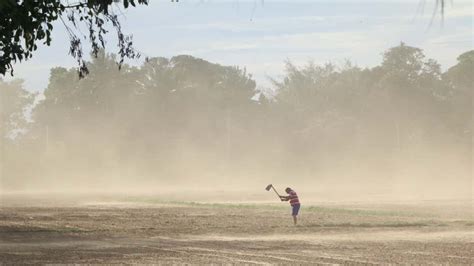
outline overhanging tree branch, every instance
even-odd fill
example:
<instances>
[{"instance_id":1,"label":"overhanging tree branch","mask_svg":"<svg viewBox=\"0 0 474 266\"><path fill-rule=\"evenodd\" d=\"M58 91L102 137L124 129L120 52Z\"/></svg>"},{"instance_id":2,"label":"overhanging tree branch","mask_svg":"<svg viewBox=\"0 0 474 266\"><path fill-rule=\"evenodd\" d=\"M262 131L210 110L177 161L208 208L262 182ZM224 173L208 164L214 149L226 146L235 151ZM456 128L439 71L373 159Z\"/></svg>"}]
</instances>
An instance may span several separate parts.
<instances>
[{"instance_id":1,"label":"overhanging tree branch","mask_svg":"<svg viewBox=\"0 0 474 266\"><path fill-rule=\"evenodd\" d=\"M65 27L70 40L70 47L69 52L76 60L78 64L78 73L81 78L88 73L87 66L83 58L83 50L82 41L86 40L90 43L93 56L97 56L98 50L105 47L105 36L108 32L106 27L110 26L117 32L119 55L118 67L120 68L125 58L137 58L141 55L133 47L132 36L124 34L116 12L111 6L119 0L85 0L70 4L66 1L38 0L34 1L6 0L0 2L0 74L4 75L8 72L13 76L13 63L31 58L39 42L50 46L52 40L51 35L53 28L53 22L59 19ZM148 5L148 0L122 0L123 8L134 7L138 4ZM88 35L82 34L80 27L88 29Z\"/></svg>"}]
</instances>

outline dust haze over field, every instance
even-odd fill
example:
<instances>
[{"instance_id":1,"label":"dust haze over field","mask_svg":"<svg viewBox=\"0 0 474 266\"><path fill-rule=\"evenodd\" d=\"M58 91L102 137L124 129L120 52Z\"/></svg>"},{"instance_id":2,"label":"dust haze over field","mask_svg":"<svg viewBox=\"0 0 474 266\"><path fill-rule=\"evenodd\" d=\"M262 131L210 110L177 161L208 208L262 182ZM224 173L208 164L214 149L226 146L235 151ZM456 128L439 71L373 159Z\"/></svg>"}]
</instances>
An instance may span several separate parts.
<instances>
[{"instance_id":1,"label":"dust haze over field","mask_svg":"<svg viewBox=\"0 0 474 266\"><path fill-rule=\"evenodd\" d=\"M239 263L254 264L277 263L438 263L473 264L472 197L473 88L474 49L446 49L457 53L427 56L425 48L397 41L384 50L370 51L379 58L378 64L359 66L349 59L324 62L317 60L282 60L282 75L268 75L264 79L246 68L246 64L236 65L200 56L200 52L162 56L146 54L145 60L124 63L118 70L120 55L99 48L85 63L90 73L83 78L78 78L78 68L67 65L50 67L46 89L35 92L26 88L25 81L17 78L0 79L0 261L10 263ZM289 206L264 188L271 183L282 195L286 186L296 189L302 203L299 225L293 227ZM263 53L267 50L252 51L255 44L236 44L235 54ZM328 23L340 17L321 18L305 17L298 22ZM192 24L197 33L201 27L221 30L228 25ZM292 43L302 36L283 35L283 42ZM442 66L436 58L447 58L456 63ZM262 37L262 42L271 46L272 37ZM245 32L247 21L233 33Z\"/></svg>"},{"instance_id":2,"label":"dust haze over field","mask_svg":"<svg viewBox=\"0 0 474 266\"><path fill-rule=\"evenodd\" d=\"M216 191L261 191L269 182L284 187L293 186L305 194L306 199L323 200L328 197L339 200L402 199L470 199L472 192L472 115L472 89L468 72L472 66L472 51L459 56L459 63L443 73L434 60L425 59L422 50L402 44L385 52L382 64L373 68L362 69L349 63L343 66L309 64L300 68L287 62L285 78L274 81L274 94L258 90L250 74L238 67L222 66L189 56L151 59L139 67L124 66L124 71L116 70L112 55L101 54L90 62L91 75L79 81L75 69L53 68L45 97L33 106L29 123L20 113L35 97L21 88L21 81L3 82L4 104L12 103L10 108L4 108L4 122L2 191L59 192L98 192L176 194L189 190Z\"/></svg>"}]
</instances>

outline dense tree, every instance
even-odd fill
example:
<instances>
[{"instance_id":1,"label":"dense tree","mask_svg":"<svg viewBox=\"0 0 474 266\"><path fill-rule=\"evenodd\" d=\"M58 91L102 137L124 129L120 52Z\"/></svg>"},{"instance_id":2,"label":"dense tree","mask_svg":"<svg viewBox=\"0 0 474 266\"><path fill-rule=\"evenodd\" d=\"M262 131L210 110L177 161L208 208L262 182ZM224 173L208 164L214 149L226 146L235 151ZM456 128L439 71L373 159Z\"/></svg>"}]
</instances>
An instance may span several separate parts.
<instances>
[{"instance_id":1,"label":"dense tree","mask_svg":"<svg viewBox=\"0 0 474 266\"><path fill-rule=\"evenodd\" d=\"M0 79L0 186L3 186L7 181L10 185L16 182L23 184L28 181L33 174L30 170L39 170L35 165L31 164L31 168L25 167L25 163L29 162L29 156L34 150L34 143L28 143L22 140L26 138L25 134L30 128L28 116L28 112L32 107L35 96L24 89L22 80L14 80L8 83Z\"/></svg>"},{"instance_id":2,"label":"dense tree","mask_svg":"<svg viewBox=\"0 0 474 266\"><path fill-rule=\"evenodd\" d=\"M211 176L235 181L241 178L254 178L271 175L276 178L289 175L301 177L328 176L345 176L349 178L364 175L382 178L377 174L406 175L412 171L435 178L444 176L449 169L455 169L460 176L466 176L469 168L465 158L470 151L472 136L472 81L473 51L460 55L457 64L444 73L436 62L425 57L422 50L402 44L386 51L379 66L363 69L348 63L341 66L309 64L300 68L288 61L285 78L275 81L275 95L267 98L256 90L256 83L244 69L216 64L190 56L178 56L171 58L151 58L138 67L124 64L120 72L115 66L116 56L101 51L86 65L92 72L82 80L77 76L76 69L53 68L43 100L33 108L32 117L34 122L26 135L16 140L16 161L28 160L31 172L21 171L11 165L5 168L13 179L21 174L34 179L35 172L53 179L69 177L65 180L82 180L86 183L96 183L104 176L113 176L117 179L136 180L151 176L161 182L173 182L182 177L193 177L197 180ZM15 99L25 101L8 112L19 114L31 101L16 89L15 93ZM13 125L22 123L19 115L8 115ZM450 161L452 166L439 167ZM1 83L15 87L17 83ZM8 99L8 104L16 102Z\"/></svg>"},{"instance_id":3,"label":"dense tree","mask_svg":"<svg viewBox=\"0 0 474 266\"><path fill-rule=\"evenodd\" d=\"M0 132L1 134L0 139L4 140L7 137L13 137L26 128L28 122L26 113L28 108L32 106L34 98L34 95L24 89L22 80L14 80L10 82L6 82L0 79Z\"/></svg>"},{"instance_id":4,"label":"dense tree","mask_svg":"<svg viewBox=\"0 0 474 266\"><path fill-rule=\"evenodd\" d=\"M39 139L44 139L47 131L51 150L55 147L68 147L69 156L74 155L72 168L79 172L87 165L91 170L106 166L112 152L120 165L129 165L136 170L148 172L162 170L177 162L189 157L199 156L199 151L207 151L217 164L229 156L230 146L238 148L242 142L229 142L230 138L237 141L250 130L247 122L257 102L250 100L255 93L255 83L245 71L235 67L226 67L189 56L178 56L170 59L162 58L152 58L139 67L124 65L121 71L116 68L114 56L100 52L87 66L93 71L81 80L75 74L75 69L52 68L49 85L44 94L45 98L34 110L35 129L31 134L36 134ZM88 139L86 143L77 144L80 139ZM141 156L147 159L137 159Z\"/></svg>"},{"instance_id":5,"label":"dense tree","mask_svg":"<svg viewBox=\"0 0 474 266\"><path fill-rule=\"evenodd\" d=\"M457 121L458 127L465 129L469 128L466 122L469 112L465 109L473 101L469 95L453 91L447 79L443 78L440 66L435 60L425 58L421 49L402 44L385 51L381 65L370 69L362 69L348 64L339 68L332 65L316 66L312 63L300 69L288 62L286 77L280 82L275 82L278 89L275 103L272 109L274 122L273 132L278 132L279 138L273 145L282 147L281 152L286 160L293 158L295 164L305 161L305 165L316 165L316 169L322 169L325 159L331 164L327 168L334 168L334 161L341 163L347 159L355 161L359 158L370 160L376 165L385 165L384 171L399 167L395 165L412 165L404 159L416 157L427 158L449 146L453 149L458 149L453 137L463 135L459 132L454 134L453 122ZM468 73L467 55L463 55L462 69ZM453 93L461 97L464 102L453 103ZM452 74L462 68L458 66L451 70ZM451 117L455 112L460 119Z\"/></svg>"},{"instance_id":6,"label":"dense tree","mask_svg":"<svg viewBox=\"0 0 474 266\"><path fill-rule=\"evenodd\" d=\"M473 119L474 111L473 103L474 95L474 79L473 75L474 63L474 50L471 50L462 54L457 58L458 62L455 66L451 67L444 75L452 87L450 98L451 103L449 113L453 117L447 117L448 121L452 121L451 129L456 131L458 136L462 138L467 145L472 141L473 135L473 129L474 123Z\"/></svg>"},{"instance_id":7,"label":"dense tree","mask_svg":"<svg viewBox=\"0 0 474 266\"><path fill-rule=\"evenodd\" d=\"M448 93L448 89L445 83L441 79L441 70L439 64L435 61L431 59L426 59L421 49L408 46L402 43L398 46L390 49L385 53L381 66L374 69L377 77L374 84L379 100L374 103L379 105L377 108L384 111L384 118L381 125L385 124L387 132L385 134L392 132L394 141L396 139L396 146L399 150L405 146L419 145L421 140L428 140L432 126L439 124L438 118L440 118L438 111L441 111L440 105Z\"/></svg>"}]
</instances>

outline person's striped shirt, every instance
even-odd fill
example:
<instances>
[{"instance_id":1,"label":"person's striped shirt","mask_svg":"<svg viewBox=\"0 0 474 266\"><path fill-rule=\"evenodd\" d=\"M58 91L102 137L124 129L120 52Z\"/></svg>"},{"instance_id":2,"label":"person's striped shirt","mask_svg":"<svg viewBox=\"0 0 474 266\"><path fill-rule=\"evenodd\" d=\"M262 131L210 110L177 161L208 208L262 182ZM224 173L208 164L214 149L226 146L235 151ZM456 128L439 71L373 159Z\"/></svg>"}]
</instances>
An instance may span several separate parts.
<instances>
[{"instance_id":1,"label":"person's striped shirt","mask_svg":"<svg viewBox=\"0 0 474 266\"><path fill-rule=\"evenodd\" d=\"M291 190L288 194L289 194L289 202L291 206L295 205L300 204L299 199L295 191Z\"/></svg>"}]
</instances>

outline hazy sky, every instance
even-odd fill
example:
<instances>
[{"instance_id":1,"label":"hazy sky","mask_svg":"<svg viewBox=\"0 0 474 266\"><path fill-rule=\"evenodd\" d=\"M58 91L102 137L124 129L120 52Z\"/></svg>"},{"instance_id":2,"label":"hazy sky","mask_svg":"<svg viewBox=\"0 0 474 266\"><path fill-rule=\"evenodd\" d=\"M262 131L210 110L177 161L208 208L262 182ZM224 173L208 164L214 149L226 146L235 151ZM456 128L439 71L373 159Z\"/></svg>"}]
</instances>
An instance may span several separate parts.
<instances>
[{"instance_id":1,"label":"hazy sky","mask_svg":"<svg viewBox=\"0 0 474 266\"><path fill-rule=\"evenodd\" d=\"M409 45L422 48L427 56L438 60L445 69L455 63L457 55L473 48L474 35L473 30L473 6L471 1L449 0L446 9L445 20L442 26L440 16L436 16L430 28L435 0L372 0L345 0L308 1L298 0L181 0L177 3L173 3L169 0L150 0L150 5L125 10L122 21L125 32L134 34L135 47L145 56L162 56L169 57L181 54L188 54L225 65L238 65L246 68L257 80L259 86L267 86L268 82L267 75L278 78L283 72L284 62L287 58L297 64L304 64L310 60L318 63L331 62L341 65L346 58L361 66L373 66L381 62L383 51L403 41ZM15 77L26 79L26 87L31 90L42 90L47 86L50 68L56 66L75 67L75 60L68 55L68 41L65 29L60 23L55 23L52 47L40 46L31 60L15 65ZM115 35L111 32L107 48L108 52L116 52L114 41ZM139 64L140 60L128 63Z\"/></svg>"}]
</instances>

